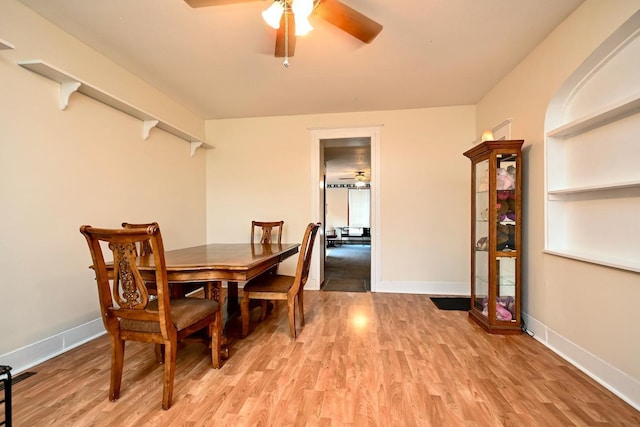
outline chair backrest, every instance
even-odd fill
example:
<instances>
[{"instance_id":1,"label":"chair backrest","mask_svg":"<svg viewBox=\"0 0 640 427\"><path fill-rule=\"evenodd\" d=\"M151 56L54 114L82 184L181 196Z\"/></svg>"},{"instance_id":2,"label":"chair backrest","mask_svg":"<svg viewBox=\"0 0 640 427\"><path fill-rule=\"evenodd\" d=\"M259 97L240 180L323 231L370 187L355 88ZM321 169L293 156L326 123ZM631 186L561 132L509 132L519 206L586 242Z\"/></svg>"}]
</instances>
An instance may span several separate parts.
<instances>
[{"instance_id":1,"label":"chair backrest","mask_svg":"<svg viewBox=\"0 0 640 427\"><path fill-rule=\"evenodd\" d=\"M163 243L158 223L153 223L146 228L140 227L117 229L102 229L84 225L79 229L86 239L91 253L97 284L102 315L105 327L110 333L118 335L121 320L144 322L145 326L143 331L159 331L164 339L177 332L171 320L169 303L170 295L168 285ZM153 257L155 267L155 281L157 289L157 301L153 301L139 272L136 262L137 252L136 245L142 245L146 241L152 249L152 254L146 255ZM110 276L103 251L103 247L109 248L113 256L113 268Z\"/></svg>"},{"instance_id":2,"label":"chair backrest","mask_svg":"<svg viewBox=\"0 0 640 427\"><path fill-rule=\"evenodd\" d=\"M296 271L294 283L289 292L296 293L303 289L307 281L310 268L312 252L315 239L319 228L321 224L319 223L309 223L305 231L303 241L301 245Z\"/></svg>"},{"instance_id":3,"label":"chair backrest","mask_svg":"<svg viewBox=\"0 0 640 427\"><path fill-rule=\"evenodd\" d=\"M145 240L139 244L138 255L145 256L149 255L153 253L149 240ZM122 227L126 229L142 228L145 229L155 223L131 223L123 222Z\"/></svg>"},{"instance_id":4,"label":"chair backrest","mask_svg":"<svg viewBox=\"0 0 640 427\"><path fill-rule=\"evenodd\" d=\"M251 242L254 243L255 241L256 228L261 230L260 243L263 244L267 244L276 243L281 244L284 221L252 221L251 234ZM273 236L274 228L277 234L277 242L273 242Z\"/></svg>"}]
</instances>

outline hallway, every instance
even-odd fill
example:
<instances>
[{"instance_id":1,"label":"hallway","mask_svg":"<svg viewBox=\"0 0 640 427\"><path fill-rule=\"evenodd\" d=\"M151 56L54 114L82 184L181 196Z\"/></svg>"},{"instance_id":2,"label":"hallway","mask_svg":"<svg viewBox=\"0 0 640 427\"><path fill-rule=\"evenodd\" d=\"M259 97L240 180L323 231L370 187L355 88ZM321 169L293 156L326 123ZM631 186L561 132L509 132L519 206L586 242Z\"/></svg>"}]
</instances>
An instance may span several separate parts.
<instances>
[{"instance_id":1,"label":"hallway","mask_svg":"<svg viewBox=\"0 0 640 427\"><path fill-rule=\"evenodd\" d=\"M350 291L359 292L370 291L371 287L370 273L371 269L371 245L349 244L345 244L334 247L327 248L327 257L325 261L325 284L321 290Z\"/></svg>"}]
</instances>

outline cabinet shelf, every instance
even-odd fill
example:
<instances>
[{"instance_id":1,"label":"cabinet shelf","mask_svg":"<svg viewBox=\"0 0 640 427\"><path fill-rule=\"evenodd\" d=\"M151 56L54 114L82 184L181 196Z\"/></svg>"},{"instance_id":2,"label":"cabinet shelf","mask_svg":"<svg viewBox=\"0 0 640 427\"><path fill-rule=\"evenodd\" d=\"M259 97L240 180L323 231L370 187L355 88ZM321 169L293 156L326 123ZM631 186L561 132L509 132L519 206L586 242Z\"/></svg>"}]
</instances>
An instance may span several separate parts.
<instances>
[{"instance_id":1,"label":"cabinet shelf","mask_svg":"<svg viewBox=\"0 0 640 427\"><path fill-rule=\"evenodd\" d=\"M205 143L200 139L126 102L59 69L41 60L26 60L24 61L18 61L18 65L31 71L41 75L60 84L60 107L63 111L68 105L70 96L77 91L102 103L125 113L142 121L143 123L143 139L147 139L152 128L156 127L165 131L186 141L190 144L191 152L192 157L198 148L202 148L209 149L214 147Z\"/></svg>"},{"instance_id":2,"label":"cabinet shelf","mask_svg":"<svg viewBox=\"0 0 640 427\"><path fill-rule=\"evenodd\" d=\"M14 49L15 47L14 45L9 42L2 39L0 39L0 50L5 50Z\"/></svg>"},{"instance_id":3,"label":"cabinet shelf","mask_svg":"<svg viewBox=\"0 0 640 427\"><path fill-rule=\"evenodd\" d=\"M602 108L598 111L586 115L547 132L547 136L562 139L569 138L614 121L619 120L630 115L640 112L640 95L634 95Z\"/></svg>"}]
</instances>

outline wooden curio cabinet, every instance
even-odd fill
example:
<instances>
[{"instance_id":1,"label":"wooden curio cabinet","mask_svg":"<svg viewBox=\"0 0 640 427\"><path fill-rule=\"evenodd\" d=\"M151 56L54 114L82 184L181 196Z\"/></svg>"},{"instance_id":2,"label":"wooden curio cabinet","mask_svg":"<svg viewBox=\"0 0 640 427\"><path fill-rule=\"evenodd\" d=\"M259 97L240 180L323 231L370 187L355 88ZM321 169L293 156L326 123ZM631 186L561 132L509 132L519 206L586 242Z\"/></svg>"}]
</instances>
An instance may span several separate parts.
<instances>
[{"instance_id":1,"label":"wooden curio cabinet","mask_svg":"<svg viewBox=\"0 0 640 427\"><path fill-rule=\"evenodd\" d=\"M469 316L488 332L498 334L517 334L521 332L521 280L522 236L521 148L524 140L508 140L504 141L484 141L464 153L471 161L471 304Z\"/></svg>"}]
</instances>

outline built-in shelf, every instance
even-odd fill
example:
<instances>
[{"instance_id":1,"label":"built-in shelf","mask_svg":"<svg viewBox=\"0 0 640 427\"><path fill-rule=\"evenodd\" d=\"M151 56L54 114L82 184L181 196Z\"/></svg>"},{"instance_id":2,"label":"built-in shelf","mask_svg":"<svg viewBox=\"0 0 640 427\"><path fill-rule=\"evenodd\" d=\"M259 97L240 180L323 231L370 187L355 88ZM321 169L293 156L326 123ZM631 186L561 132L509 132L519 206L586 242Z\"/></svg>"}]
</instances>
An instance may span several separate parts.
<instances>
[{"instance_id":1,"label":"built-in shelf","mask_svg":"<svg viewBox=\"0 0 640 427\"><path fill-rule=\"evenodd\" d=\"M548 195L567 195L592 192L597 192L615 190L636 188L640 188L640 181L634 181L630 182L607 184L597 185L580 187L559 189L553 190L548 190Z\"/></svg>"},{"instance_id":2,"label":"built-in shelf","mask_svg":"<svg viewBox=\"0 0 640 427\"><path fill-rule=\"evenodd\" d=\"M640 169L637 164L640 154L637 134L640 127L640 75L637 71L640 52L640 13L636 13L595 50L584 62L561 86L550 102L547 112L545 148L545 253L560 257L632 272L640 274L640 223L637 219L640 208Z\"/></svg>"},{"instance_id":3,"label":"built-in shelf","mask_svg":"<svg viewBox=\"0 0 640 427\"><path fill-rule=\"evenodd\" d=\"M609 105L596 112L591 113L547 132L547 136L561 139L575 136L588 130L602 126L610 122L621 119L635 113L640 112L640 96L636 95L635 96L621 100L615 104Z\"/></svg>"},{"instance_id":4,"label":"built-in shelf","mask_svg":"<svg viewBox=\"0 0 640 427\"><path fill-rule=\"evenodd\" d=\"M544 250L545 253L557 256L595 264L602 265L612 268L640 273L640 260L635 260L623 259L599 254L568 250L559 250Z\"/></svg>"},{"instance_id":5,"label":"built-in shelf","mask_svg":"<svg viewBox=\"0 0 640 427\"><path fill-rule=\"evenodd\" d=\"M198 148L214 148L210 145L205 143L198 138L130 104L55 67L41 60L27 60L18 62L19 65L27 69L59 83L60 85L60 107L63 111L67 106L71 95L76 91L123 112L142 121L143 126L142 133L143 139L147 139L152 128L157 127L188 142L191 148L190 153L192 157Z\"/></svg>"},{"instance_id":6,"label":"built-in shelf","mask_svg":"<svg viewBox=\"0 0 640 427\"><path fill-rule=\"evenodd\" d=\"M0 39L0 50L4 50L13 49L15 48L15 46L7 41Z\"/></svg>"}]
</instances>

